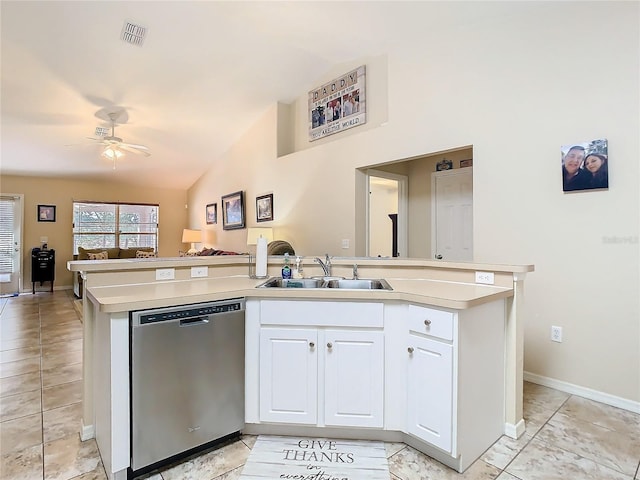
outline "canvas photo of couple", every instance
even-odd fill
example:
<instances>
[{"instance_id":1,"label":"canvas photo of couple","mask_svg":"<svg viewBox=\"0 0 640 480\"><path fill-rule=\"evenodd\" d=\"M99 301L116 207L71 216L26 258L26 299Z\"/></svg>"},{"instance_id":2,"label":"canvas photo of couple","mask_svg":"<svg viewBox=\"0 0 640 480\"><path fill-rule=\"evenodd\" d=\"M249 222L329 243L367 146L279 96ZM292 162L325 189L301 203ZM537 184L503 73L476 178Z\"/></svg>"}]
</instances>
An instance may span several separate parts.
<instances>
[{"instance_id":1,"label":"canvas photo of couple","mask_svg":"<svg viewBox=\"0 0 640 480\"><path fill-rule=\"evenodd\" d=\"M608 148L606 139L598 139L591 141L566 145L561 147L562 163L563 191L574 191L594 189L608 189Z\"/></svg>"}]
</instances>

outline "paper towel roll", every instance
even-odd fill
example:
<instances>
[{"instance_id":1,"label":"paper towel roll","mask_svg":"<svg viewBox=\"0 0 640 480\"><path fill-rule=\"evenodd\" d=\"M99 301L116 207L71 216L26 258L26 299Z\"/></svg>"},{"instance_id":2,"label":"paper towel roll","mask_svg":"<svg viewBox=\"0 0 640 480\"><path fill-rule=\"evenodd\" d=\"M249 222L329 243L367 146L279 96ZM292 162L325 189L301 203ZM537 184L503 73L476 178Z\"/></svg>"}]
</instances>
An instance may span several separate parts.
<instances>
[{"instance_id":1,"label":"paper towel roll","mask_svg":"<svg viewBox=\"0 0 640 480\"><path fill-rule=\"evenodd\" d=\"M257 239L256 254L256 266L255 275L258 277L267 277L267 239L261 236Z\"/></svg>"}]
</instances>

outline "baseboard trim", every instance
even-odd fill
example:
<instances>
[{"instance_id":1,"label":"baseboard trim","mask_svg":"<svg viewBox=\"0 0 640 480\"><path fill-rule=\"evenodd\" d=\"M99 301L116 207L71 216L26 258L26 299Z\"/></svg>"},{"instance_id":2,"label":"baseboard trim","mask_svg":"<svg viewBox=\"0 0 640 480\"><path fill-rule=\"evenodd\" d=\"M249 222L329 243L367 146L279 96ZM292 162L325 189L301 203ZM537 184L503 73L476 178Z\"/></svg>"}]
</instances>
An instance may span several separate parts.
<instances>
[{"instance_id":1,"label":"baseboard trim","mask_svg":"<svg viewBox=\"0 0 640 480\"><path fill-rule=\"evenodd\" d=\"M80 438L83 442L90 439L95 438L95 433L94 426L92 425L84 425L84 421L81 421Z\"/></svg>"},{"instance_id":2,"label":"baseboard trim","mask_svg":"<svg viewBox=\"0 0 640 480\"><path fill-rule=\"evenodd\" d=\"M526 429L525 422L522 418L517 424L505 423L504 432L505 435L511 438L516 439L520 438L520 436L524 434Z\"/></svg>"},{"instance_id":3,"label":"baseboard trim","mask_svg":"<svg viewBox=\"0 0 640 480\"><path fill-rule=\"evenodd\" d=\"M635 401L612 395L552 378L539 375L524 371L523 376L524 380L533 383L552 388L612 406L640 414L640 402Z\"/></svg>"}]
</instances>

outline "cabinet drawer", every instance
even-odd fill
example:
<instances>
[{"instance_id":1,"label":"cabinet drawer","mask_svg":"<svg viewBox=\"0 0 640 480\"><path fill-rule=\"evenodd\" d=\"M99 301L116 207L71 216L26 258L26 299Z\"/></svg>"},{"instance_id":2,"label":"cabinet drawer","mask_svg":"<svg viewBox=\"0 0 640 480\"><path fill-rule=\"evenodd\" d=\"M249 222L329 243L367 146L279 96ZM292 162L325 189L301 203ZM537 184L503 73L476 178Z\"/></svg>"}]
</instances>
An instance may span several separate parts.
<instances>
[{"instance_id":1,"label":"cabinet drawer","mask_svg":"<svg viewBox=\"0 0 640 480\"><path fill-rule=\"evenodd\" d=\"M425 307L410 305L408 314L409 322L409 330L414 332L423 334L447 340L453 340L453 313Z\"/></svg>"}]
</instances>

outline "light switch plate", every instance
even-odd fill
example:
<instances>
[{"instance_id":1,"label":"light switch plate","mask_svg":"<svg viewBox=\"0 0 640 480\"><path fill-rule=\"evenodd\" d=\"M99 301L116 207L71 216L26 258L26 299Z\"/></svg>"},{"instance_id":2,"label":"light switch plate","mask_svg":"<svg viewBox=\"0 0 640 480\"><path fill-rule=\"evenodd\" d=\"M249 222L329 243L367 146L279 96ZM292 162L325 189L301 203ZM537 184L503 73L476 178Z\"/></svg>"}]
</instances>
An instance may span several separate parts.
<instances>
[{"instance_id":1,"label":"light switch plate","mask_svg":"<svg viewBox=\"0 0 640 480\"><path fill-rule=\"evenodd\" d=\"M348 249L350 247L350 243L349 239L342 239L342 248L344 249Z\"/></svg>"}]
</instances>

